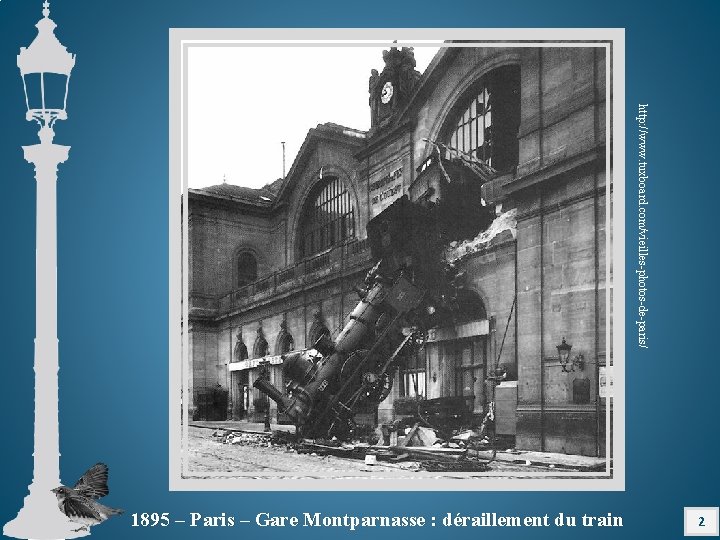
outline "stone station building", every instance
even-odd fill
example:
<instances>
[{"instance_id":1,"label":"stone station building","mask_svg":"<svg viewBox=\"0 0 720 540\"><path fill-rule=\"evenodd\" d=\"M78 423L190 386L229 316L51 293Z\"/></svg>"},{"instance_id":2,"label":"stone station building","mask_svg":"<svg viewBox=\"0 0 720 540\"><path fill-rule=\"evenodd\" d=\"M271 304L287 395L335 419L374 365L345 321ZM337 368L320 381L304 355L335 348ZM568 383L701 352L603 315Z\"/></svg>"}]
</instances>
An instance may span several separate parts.
<instances>
[{"instance_id":1,"label":"stone station building","mask_svg":"<svg viewBox=\"0 0 720 540\"><path fill-rule=\"evenodd\" d=\"M401 398L465 396L478 419L487 411L492 396L486 379L498 366L507 374L496 390L497 433L516 437L516 448L590 455L605 455L606 409L605 367L612 364L611 343L605 340L609 314L606 292L613 282L606 272L608 195L606 116L606 59L604 47L447 47L441 49L422 75L416 70L412 48L393 48L383 53L384 69L372 70L369 82L370 130L366 132L334 124L320 124L309 132L287 176L256 190L227 184L189 190L189 310L191 417L202 419L261 419L267 406L275 419L275 404L251 386L266 364L272 384L283 389L282 354L310 347L321 333L336 337L359 299L354 289L373 265L365 231L369 221L403 195L414 201L438 196L442 182L464 176L463 183L479 191L492 223L475 237L448 243L445 257L464 272L465 307L451 326L431 329L423 352L396 374L391 393L370 421L387 422L395 416L393 404ZM572 347L567 358L561 355L563 340ZM472 207L457 210L472 215Z\"/></svg>"}]
</instances>

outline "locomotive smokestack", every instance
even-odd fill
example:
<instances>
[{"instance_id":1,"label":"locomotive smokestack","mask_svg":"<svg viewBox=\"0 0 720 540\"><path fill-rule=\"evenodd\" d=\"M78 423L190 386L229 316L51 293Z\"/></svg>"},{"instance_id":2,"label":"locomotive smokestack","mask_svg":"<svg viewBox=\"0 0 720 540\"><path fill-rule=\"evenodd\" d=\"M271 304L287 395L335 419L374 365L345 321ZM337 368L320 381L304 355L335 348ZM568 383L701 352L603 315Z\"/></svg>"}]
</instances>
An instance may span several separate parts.
<instances>
[{"instance_id":1,"label":"locomotive smokestack","mask_svg":"<svg viewBox=\"0 0 720 540\"><path fill-rule=\"evenodd\" d=\"M252 385L264 393L271 399L277 403L279 407L281 407L284 412L290 406L290 402L274 385L264 378L258 378Z\"/></svg>"}]
</instances>

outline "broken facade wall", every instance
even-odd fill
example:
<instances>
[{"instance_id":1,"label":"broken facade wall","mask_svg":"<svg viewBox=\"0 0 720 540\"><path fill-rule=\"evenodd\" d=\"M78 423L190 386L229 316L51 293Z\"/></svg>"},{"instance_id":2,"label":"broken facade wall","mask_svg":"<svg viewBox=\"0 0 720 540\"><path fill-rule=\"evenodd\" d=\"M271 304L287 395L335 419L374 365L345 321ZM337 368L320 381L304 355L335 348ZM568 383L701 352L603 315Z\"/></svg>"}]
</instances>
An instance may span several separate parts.
<instances>
[{"instance_id":1,"label":"broken facade wall","mask_svg":"<svg viewBox=\"0 0 720 540\"><path fill-rule=\"evenodd\" d=\"M482 335L427 343L426 348L428 398L453 397L459 392L468 393L467 384L472 384L473 402L473 411L480 419L493 398L491 386L486 383L487 377L496 365L507 369L508 379L514 379L517 375L517 366L515 350L515 320L512 305L515 292L515 244L511 236L503 242L492 246L486 250L469 254L457 263L459 268L467 273L466 288L476 294L483 302L487 315L487 321L466 321L460 326L469 325L481 329ZM472 375L475 381L459 379L463 370L458 370L459 365L469 363L476 365ZM502 339L507 325L507 335L501 352ZM508 421L514 422L514 417Z\"/></svg>"},{"instance_id":2,"label":"broken facade wall","mask_svg":"<svg viewBox=\"0 0 720 540\"><path fill-rule=\"evenodd\" d=\"M415 117L416 121L413 137L415 143L413 159L417 167L433 153L434 147L432 143L424 140L442 142L443 129L458 101L468 97L468 93L480 78L499 66L519 63L522 49L482 48L461 48L452 63L442 75L442 82L434 86L427 97L419 107Z\"/></svg>"}]
</instances>

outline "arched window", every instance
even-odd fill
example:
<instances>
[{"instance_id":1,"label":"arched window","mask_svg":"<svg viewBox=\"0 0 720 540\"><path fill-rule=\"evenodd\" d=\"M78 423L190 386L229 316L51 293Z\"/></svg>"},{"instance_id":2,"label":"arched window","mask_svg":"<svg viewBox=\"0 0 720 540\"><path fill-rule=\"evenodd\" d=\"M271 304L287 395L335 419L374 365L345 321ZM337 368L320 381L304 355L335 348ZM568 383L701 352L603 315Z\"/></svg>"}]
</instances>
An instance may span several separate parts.
<instances>
[{"instance_id":1,"label":"arched window","mask_svg":"<svg viewBox=\"0 0 720 540\"><path fill-rule=\"evenodd\" d=\"M458 151L484 161L499 172L508 172L517 165L519 148L517 136L520 122L520 71L518 66L505 66L495 70L484 76L458 104L454 109L449 123L445 129L445 144L449 147L446 157L451 158L457 155Z\"/></svg>"},{"instance_id":2,"label":"arched window","mask_svg":"<svg viewBox=\"0 0 720 540\"><path fill-rule=\"evenodd\" d=\"M319 338L324 335L330 337L330 331L326 326L322 325L318 325L311 329L309 344L312 348Z\"/></svg>"},{"instance_id":3,"label":"arched window","mask_svg":"<svg viewBox=\"0 0 720 540\"><path fill-rule=\"evenodd\" d=\"M235 362L245 360L248 358L248 351L246 345L242 341L238 341L235 347L233 356Z\"/></svg>"},{"instance_id":4,"label":"arched window","mask_svg":"<svg viewBox=\"0 0 720 540\"><path fill-rule=\"evenodd\" d=\"M317 184L311 192L303 212L299 238L299 248L301 257L309 257L355 236L355 216L350 194L338 177L329 177Z\"/></svg>"},{"instance_id":5,"label":"arched window","mask_svg":"<svg viewBox=\"0 0 720 540\"><path fill-rule=\"evenodd\" d=\"M257 261L252 253L246 251L239 254L237 258L237 286L241 287L250 283L257 279Z\"/></svg>"},{"instance_id":6,"label":"arched window","mask_svg":"<svg viewBox=\"0 0 720 540\"><path fill-rule=\"evenodd\" d=\"M456 316L456 323L470 321L483 320L487 318L487 314L485 306L479 295L474 291L466 289L459 289L457 296L457 302L458 310Z\"/></svg>"},{"instance_id":7,"label":"arched window","mask_svg":"<svg viewBox=\"0 0 720 540\"><path fill-rule=\"evenodd\" d=\"M269 355L269 346L267 342L263 336L259 335L255 342L254 349L253 358L260 358Z\"/></svg>"},{"instance_id":8,"label":"arched window","mask_svg":"<svg viewBox=\"0 0 720 540\"><path fill-rule=\"evenodd\" d=\"M284 333L280 339L278 350L278 354L285 354L294 350L294 341L292 337L289 333Z\"/></svg>"}]
</instances>

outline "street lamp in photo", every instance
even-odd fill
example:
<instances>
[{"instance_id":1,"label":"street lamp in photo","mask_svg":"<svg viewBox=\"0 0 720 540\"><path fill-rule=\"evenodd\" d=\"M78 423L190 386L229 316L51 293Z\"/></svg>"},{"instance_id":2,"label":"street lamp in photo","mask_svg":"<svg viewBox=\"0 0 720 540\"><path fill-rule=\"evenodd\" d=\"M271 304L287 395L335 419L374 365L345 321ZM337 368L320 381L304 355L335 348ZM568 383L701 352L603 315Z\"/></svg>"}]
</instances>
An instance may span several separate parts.
<instances>
[{"instance_id":1,"label":"street lamp in photo","mask_svg":"<svg viewBox=\"0 0 720 540\"><path fill-rule=\"evenodd\" d=\"M35 387L33 478L23 505L16 518L5 525L3 531L6 536L25 539L74 538L87 535L87 531L76 531L77 524L72 522L59 510L56 497L51 490L60 486L59 461L58 392L57 287L56 187L58 165L68 159L70 147L53 144L55 121L67 119L66 109L70 75L75 63L75 55L68 52L53 33L57 25L49 17L49 2L45 1L42 9L43 18L36 24L38 34L28 48L22 47L17 58L25 92L26 120L38 122L40 143L23 147L25 160L34 165L37 189L36 244L36 331L34 365Z\"/></svg>"},{"instance_id":2,"label":"street lamp in photo","mask_svg":"<svg viewBox=\"0 0 720 540\"><path fill-rule=\"evenodd\" d=\"M584 369L585 365L583 354L578 354L571 362L570 357L570 353L573 346L567 343L565 338L563 336L561 344L556 346L558 352L558 356L562 369L562 371L567 373L574 372L576 367L581 371ZM569 364L570 369L567 368Z\"/></svg>"}]
</instances>

